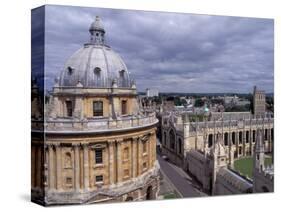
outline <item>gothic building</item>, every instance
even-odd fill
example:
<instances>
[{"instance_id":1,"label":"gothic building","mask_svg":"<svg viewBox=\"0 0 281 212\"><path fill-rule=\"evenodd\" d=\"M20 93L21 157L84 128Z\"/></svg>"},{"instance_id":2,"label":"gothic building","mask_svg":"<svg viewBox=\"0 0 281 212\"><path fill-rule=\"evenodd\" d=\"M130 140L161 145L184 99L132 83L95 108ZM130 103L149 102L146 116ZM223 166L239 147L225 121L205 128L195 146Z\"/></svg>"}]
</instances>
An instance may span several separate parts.
<instances>
[{"instance_id":1,"label":"gothic building","mask_svg":"<svg viewBox=\"0 0 281 212\"><path fill-rule=\"evenodd\" d=\"M90 40L86 43L67 60L63 69L55 82L49 102L45 107L45 119L32 119L32 201L45 205L60 204L73 204L107 202L132 201L156 198L159 190L159 166L156 159L156 125L158 121L153 112L147 113L140 110L137 100L136 84L131 77L124 62L119 55L106 44L105 34L106 32L98 16L89 28Z\"/></svg>"},{"instance_id":2,"label":"gothic building","mask_svg":"<svg viewBox=\"0 0 281 212\"><path fill-rule=\"evenodd\" d=\"M274 118L269 114L263 114L263 116L256 116L249 113L231 112L215 113L215 116L200 122L191 120L187 111L174 111L161 112L161 140L162 154L166 155L170 161L179 166L185 171L189 173L193 176L201 183L203 190L212 195L219 195L249 193L256 192L273 191L273 166L264 168L264 153L273 154L274 138ZM244 157L253 157L255 161L253 180L241 174L234 169L234 161Z\"/></svg>"}]
</instances>

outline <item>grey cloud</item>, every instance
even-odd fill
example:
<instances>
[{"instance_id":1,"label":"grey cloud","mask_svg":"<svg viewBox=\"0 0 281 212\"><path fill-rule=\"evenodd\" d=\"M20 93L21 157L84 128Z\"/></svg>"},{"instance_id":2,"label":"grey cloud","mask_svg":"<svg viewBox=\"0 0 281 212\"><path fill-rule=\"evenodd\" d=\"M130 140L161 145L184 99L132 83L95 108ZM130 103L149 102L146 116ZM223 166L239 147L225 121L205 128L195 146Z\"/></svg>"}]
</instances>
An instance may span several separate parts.
<instances>
[{"instance_id":1,"label":"grey cloud","mask_svg":"<svg viewBox=\"0 0 281 212\"><path fill-rule=\"evenodd\" d=\"M121 55L133 77L137 82L138 90L142 91L147 87L157 88L162 92L250 92L255 84L268 92L273 92L274 52L273 38L274 31L273 20L267 19L231 17L158 12L152 12L121 10L75 7L53 6L46 6L46 65L47 85L50 90L53 83L52 79L58 75L68 57L89 40L88 29L96 14L102 18L106 31L106 39L108 44Z\"/></svg>"}]
</instances>

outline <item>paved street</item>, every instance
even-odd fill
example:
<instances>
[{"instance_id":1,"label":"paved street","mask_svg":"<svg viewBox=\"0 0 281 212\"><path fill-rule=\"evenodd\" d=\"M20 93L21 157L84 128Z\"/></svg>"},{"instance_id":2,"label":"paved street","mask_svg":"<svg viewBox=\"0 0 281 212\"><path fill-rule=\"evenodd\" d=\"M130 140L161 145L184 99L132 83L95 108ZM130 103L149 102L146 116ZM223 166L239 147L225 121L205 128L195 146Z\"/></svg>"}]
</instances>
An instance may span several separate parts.
<instances>
[{"instance_id":1,"label":"paved street","mask_svg":"<svg viewBox=\"0 0 281 212\"><path fill-rule=\"evenodd\" d=\"M198 184L186 173L180 168L169 162L165 160L159 155L157 155L157 158L159 162L163 175L167 177L170 182L174 187L175 190L183 197L193 197L206 196L206 194L200 191L200 188Z\"/></svg>"}]
</instances>

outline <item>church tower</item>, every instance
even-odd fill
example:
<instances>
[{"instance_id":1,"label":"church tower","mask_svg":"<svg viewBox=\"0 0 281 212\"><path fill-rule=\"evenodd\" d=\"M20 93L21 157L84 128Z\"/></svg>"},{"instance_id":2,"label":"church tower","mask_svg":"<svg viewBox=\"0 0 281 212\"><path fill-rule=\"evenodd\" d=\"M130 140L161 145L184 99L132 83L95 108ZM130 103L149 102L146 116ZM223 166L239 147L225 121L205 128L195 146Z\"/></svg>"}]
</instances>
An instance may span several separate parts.
<instances>
[{"instance_id":1,"label":"church tower","mask_svg":"<svg viewBox=\"0 0 281 212\"><path fill-rule=\"evenodd\" d=\"M253 97L253 111L254 115L260 117L265 115L266 110L265 106L266 104L266 100L265 102L266 98L265 92L266 91L258 90L256 86L254 86Z\"/></svg>"}]
</instances>

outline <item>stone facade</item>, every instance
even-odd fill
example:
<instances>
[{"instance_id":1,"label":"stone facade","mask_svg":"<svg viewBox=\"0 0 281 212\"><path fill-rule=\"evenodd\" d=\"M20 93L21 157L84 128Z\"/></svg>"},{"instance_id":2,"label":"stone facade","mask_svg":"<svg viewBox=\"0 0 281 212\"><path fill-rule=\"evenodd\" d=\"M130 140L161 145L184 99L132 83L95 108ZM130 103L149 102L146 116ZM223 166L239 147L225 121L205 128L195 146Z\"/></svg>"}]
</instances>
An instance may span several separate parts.
<instances>
[{"instance_id":1,"label":"stone facade","mask_svg":"<svg viewBox=\"0 0 281 212\"><path fill-rule=\"evenodd\" d=\"M233 169L234 160L248 156L256 157L258 151L257 143L261 138L258 137L262 135L262 153L273 153L273 135L274 121L271 116L259 118L255 116L247 116L243 119L221 119L217 118L211 121L195 122L190 122L187 113L174 111L163 113L161 117L161 123L162 139L161 143L162 149L162 153L168 157L170 161L179 166L194 177L201 185L204 191L212 195L220 195L235 194L270 191L273 191L273 169L268 168L264 169L256 168L260 166L255 164L254 171L253 180L242 175ZM227 118L231 114L222 114ZM240 117L240 115L233 115L231 117ZM260 156L261 160L264 161L264 157Z\"/></svg>"},{"instance_id":2,"label":"stone facade","mask_svg":"<svg viewBox=\"0 0 281 212\"><path fill-rule=\"evenodd\" d=\"M49 102L45 106L45 118L38 119L32 118L32 148L31 152L32 162L32 201L45 205L62 204L72 204L129 201L156 199L159 189L159 167L156 157L156 126L158 122L154 113L143 112L138 105L136 87L134 82L130 80L128 72L124 63L120 57L104 44L104 39L98 39L98 36L104 36L105 32L98 17L90 27L91 41L71 57L65 64L68 64L62 72L60 78L56 79ZM92 72L88 70L89 61L83 65L84 57L94 58L90 63L93 68ZM94 51L97 55L104 51L105 61L95 60ZM88 76L83 73L92 73ZM89 47L93 51L88 51ZM76 61L81 59L80 63Z\"/></svg>"},{"instance_id":3,"label":"stone facade","mask_svg":"<svg viewBox=\"0 0 281 212\"><path fill-rule=\"evenodd\" d=\"M246 156L253 155L257 129L263 128L265 144L265 152L272 152L273 148L274 121L272 117L261 118L249 117L248 119L240 120L225 120L197 122L190 122L187 115L183 113L170 112L163 115L161 124L163 153L168 155L167 156L178 165L183 164L186 152L192 149L199 150L203 152L205 148L210 151L215 142L219 133L223 135L223 144L226 148L228 164L232 166L234 160ZM232 151L234 155L230 155Z\"/></svg>"}]
</instances>

